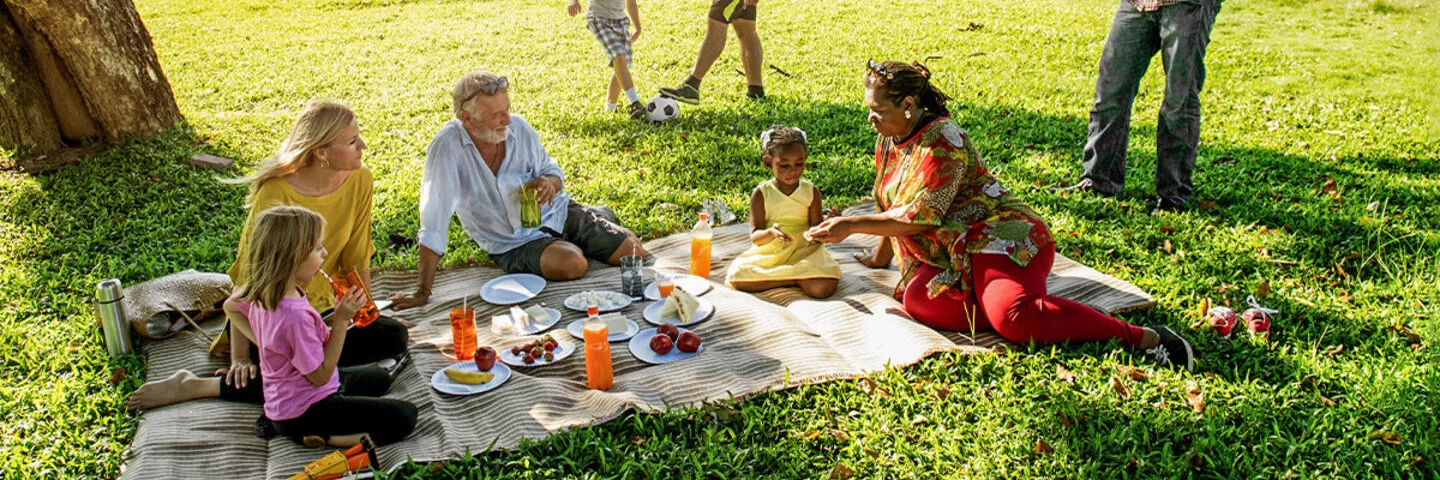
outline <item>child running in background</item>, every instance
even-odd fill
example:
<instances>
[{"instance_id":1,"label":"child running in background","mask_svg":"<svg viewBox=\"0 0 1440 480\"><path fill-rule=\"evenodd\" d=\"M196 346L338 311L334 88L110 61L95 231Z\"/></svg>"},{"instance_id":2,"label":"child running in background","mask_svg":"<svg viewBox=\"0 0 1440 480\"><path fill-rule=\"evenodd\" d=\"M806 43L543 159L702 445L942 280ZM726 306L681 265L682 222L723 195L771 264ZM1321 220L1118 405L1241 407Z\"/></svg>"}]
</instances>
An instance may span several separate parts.
<instances>
[{"instance_id":1,"label":"child running in background","mask_svg":"<svg viewBox=\"0 0 1440 480\"><path fill-rule=\"evenodd\" d=\"M787 286L799 286L807 295L817 298L829 297L836 289L841 273L839 266L823 244L806 239L801 235L809 228L822 222L822 196L814 185L803 178L808 153L806 135L801 129L787 126L775 126L762 134L762 162L774 173L774 178L760 184L752 193L750 212L753 246L734 260L727 273L727 284L736 289L752 292Z\"/></svg>"},{"instance_id":2,"label":"child running in background","mask_svg":"<svg viewBox=\"0 0 1440 480\"><path fill-rule=\"evenodd\" d=\"M387 392L391 379L382 368L374 367L347 371L343 378L336 369L351 317L363 306L363 289L355 288L338 300L328 326L307 300L301 286L309 283L318 272L327 252L322 244L324 221L319 214L299 206L280 206L263 211L256 220L243 268L248 269L246 280L223 305L233 335L243 335L258 347L264 394L264 412L278 432L312 448L353 446L367 435L379 445L394 443L410 435L416 423L417 407L405 401L375 398Z\"/></svg>"},{"instance_id":3,"label":"child running in background","mask_svg":"<svg viewBox=\"0 0 1440 480\"><path fill-rule=\"evenodd\" d=\"M589 12L586 17L587 26L602 46L614 71L608 86L606 111L615 111L617 107L616 103L622 90L629 102L629 114L631 119L644 119L646 113L644 105L640 101L633 82L630 69L633 56L633 42L639 38L642 29L639 14L637 0L590 0ZM568 7L568 14L573 17L580 13L582 8L578 0L570 0ZM633 34L628 30L632 22L635 28ZM628 10L629 18L625 17Z\"/></svg>"}]
</instances>

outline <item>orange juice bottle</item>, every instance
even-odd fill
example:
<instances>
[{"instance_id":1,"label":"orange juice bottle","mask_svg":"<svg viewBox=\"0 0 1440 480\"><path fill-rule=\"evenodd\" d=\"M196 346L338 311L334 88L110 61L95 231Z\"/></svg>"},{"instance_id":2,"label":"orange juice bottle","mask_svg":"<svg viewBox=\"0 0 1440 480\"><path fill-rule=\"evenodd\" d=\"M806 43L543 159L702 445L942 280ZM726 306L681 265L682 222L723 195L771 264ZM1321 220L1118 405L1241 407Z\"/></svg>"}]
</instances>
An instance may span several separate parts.
<instances>
[{"instance_id":1,"label":"orange juice bottle","mask_svg":"<svg viewBox=\"0 0 1440 480\"><path fill-rule=\"evenodd\" d=\"M331 277L322 271L320 272L329 282L336 296L336 303L352 288L358 286L363 289L365 303L352 319L354 326L360 329L367 326L378 318L378 309L371 296L369 290L364 284L354 266L347 266L343 272L335 277Z\"/></svg>"},{"instance_id":2,"label":"orange juice bottle","mask_svg":"<svg viewBox=\"0 0 1440 480\"><path fill-rule=\"evenodd\" d=\"M600 390L608 390L613 384L613 367L607 326L599 317L598 306L591 305L587 307L588 317L584 325L583 334L586 351L585 357L588 388Z\"/></svg>"},{"instance_id":3,"label":"orange juice bottle","mask_svg":"<svg viewBox=\"0 0 1440 480\"><path fill-rule=\"evenodd\" d=\"M477 344L475 328L475 312L473 308L467 306L453 307L449 312L455 355L457 360L472 360Z\"/></svg>"},{"instance_id":4,"label":"orange juice bottle","mask_svg":"<svg viewBox=\"0 0 1440 480\"><path fill-rule=\"evenodd\" d=\"M691 261L690 274L706 278L710 276L712 241L713 237L708 212L700 212L698 221L692 230L691 255Z\"/></svg>"}]
</instances>

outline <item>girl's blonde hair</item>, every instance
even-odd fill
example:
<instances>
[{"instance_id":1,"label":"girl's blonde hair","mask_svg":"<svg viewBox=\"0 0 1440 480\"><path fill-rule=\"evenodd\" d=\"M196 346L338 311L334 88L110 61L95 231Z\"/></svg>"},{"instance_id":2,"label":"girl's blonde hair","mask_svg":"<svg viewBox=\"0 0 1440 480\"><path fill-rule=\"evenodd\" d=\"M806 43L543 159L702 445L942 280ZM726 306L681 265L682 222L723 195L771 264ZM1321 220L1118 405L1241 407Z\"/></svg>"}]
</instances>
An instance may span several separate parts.
<instances>
[{"instance_id":1,"label":"girl's blonde hair","mask_svg":"<svg viewBox=\"0 0 1440 480\"><path fill-rule=\"evenodd\" d=\"M240 287L240 298L252 304L257 304L268 310L274 310L287 293L286 289L298 266L322 241L324 219L317 213L299 206L278 206L264 211L257 217L248 246L248 250L241 267L245 272L246 284Z\"/></svg>"},{"instance_id":2,"label":"girl's blonde hair","mask_svg":"<svg viewBox=\"0 0 1440 480\"><path fill-rule=\"evenodd\" d=\"M762 160L772 157L784 149L797 145L808 150L808 139L806 133L799 128L782 125L775 125L761 134L762 146Z\"/></svg>"},{"instance_id":3,"label":"girl's blonde hair","mask_svg":"<svg viewBox=\"0 0 1440 480\"><path fill-rule=\"evenodd\" d=\"M253 175L247 177L221 180L226 183L249 185L248 204L252 201L255 194L262 185L269 181L292 174L316 162L314 152L329 145L346 128L355 120L356 116L349 107L335 100L323 99L313 99L307 103L298 118L290 134L280 145L275 156L268 159L259 166Z\"/></svg>"}]
</instances>

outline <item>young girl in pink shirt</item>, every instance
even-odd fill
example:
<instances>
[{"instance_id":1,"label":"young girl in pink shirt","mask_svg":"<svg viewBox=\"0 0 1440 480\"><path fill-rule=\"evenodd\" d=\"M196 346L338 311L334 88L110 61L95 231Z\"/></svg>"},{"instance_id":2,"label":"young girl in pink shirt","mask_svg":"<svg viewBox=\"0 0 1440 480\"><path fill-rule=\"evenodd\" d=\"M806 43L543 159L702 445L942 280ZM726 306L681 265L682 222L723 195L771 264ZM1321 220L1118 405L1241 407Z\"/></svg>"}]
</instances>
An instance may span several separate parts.
<instances>
[{"instance_id":1,"label":"young girl in pink shirt","mask_svg":"<svg viewBox=\"0 0 1440 480\"><path fill-rule=\"evenodd\" d=\"M320 215L303 207L283 206L263 211L256 220L244 269L249 269L246 280L223 305L231 324L231 335L242 335L258 346L264 394L264 411L278 432L315 449L324 446L349 447L368 435L377 444L391 444L408 436L414 428L418 409L412 404L398 400L377 398L389 388L389 378L383 374L341 376L336 369L350 320L363 303L362 289L353 289L338 301L327 324L307 300L301 287L315 277L327 252L322 244L324 221Z\"/></svg>"}]
</instances>

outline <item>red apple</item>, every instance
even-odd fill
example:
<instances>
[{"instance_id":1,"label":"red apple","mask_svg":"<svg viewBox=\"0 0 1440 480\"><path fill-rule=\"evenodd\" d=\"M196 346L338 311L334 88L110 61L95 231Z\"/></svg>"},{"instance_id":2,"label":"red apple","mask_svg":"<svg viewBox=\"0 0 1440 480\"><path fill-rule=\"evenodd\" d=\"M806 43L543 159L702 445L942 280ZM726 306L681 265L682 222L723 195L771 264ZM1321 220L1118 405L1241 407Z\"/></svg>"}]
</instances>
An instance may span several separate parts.
<instances>
[{"instance_id":1,"label":"red apple","mask_svg":"<svg viewBox=\"0 0 1440 480\"><path fill-rule=\"evenodd\" d=\"M497 354L495 350L488 346L483 346L476 350L474 354L474 361L479 371L485 372L492 369L497 359Z\"/></svg>"},{"instance_id":2,"label":"red apple","mask_svg":"<svg viewBox=\"0 0 1440 480\"><path fill-rule=\"evenodd\" d=\"M673 343L669 336L657 334L651 340L649 346L657 355L664 355L670 352L673 347Z\"/></svg>"},{"instance_id":3,"label":"red apple","mask_svg":"<svg viewBox=\"0 0 1440 480\"><path fill-rule=\"evenodd\" d=\"M695 352L700 346L702 341L700 337L694 333L689 331L687 331L680 334L676 345L681 352L690 353Z\"/></svg>"},{"instance_id":4,"label":"red apple","mask_svg":"<svg viewBox=\"0 0 1440 480\"><path fill-rule=\"evenodd\" d=\"M668 336L673 341L677 339L680 334L678 327L673 324L666 323L660 325L657 329L658 333Z\"/></svg>"}]
</instances>

